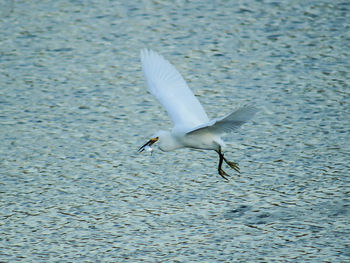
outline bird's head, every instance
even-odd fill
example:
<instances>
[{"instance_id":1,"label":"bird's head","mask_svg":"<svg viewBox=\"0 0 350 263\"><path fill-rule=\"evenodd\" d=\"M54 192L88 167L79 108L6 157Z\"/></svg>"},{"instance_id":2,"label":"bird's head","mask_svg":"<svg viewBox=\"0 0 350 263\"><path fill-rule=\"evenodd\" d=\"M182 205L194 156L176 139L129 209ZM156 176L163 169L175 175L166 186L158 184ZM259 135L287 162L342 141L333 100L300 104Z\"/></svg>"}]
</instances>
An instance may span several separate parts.
<instances>
[{"instance_id":1,"label":"bird's head","mask_svg":"<svg viewBox=\"0 0 350 263\"><path fill-rule=\"evenodd\" d=\"M151 145L152 146L155 142L159 142L159 148L163 151L170 151L180 147L180 146L176 141L172 135L171 132L167 131L157 131L159 132L155 133L149 141L139 148L138 153L143 152L144 150L148 151L152 151Z\"/></svg>"},{"instance_id":2,"label":"bird's head","mask_svg":"<svg viewBox=\"0 0 350 263\"><path fill-rule=\"evenodd\" d=\"M151 151L152 151L152 150L151 146L160 139L159 138L158 136L151 138L149 141L139 148L138 152L140 153L144 151L144 150Z\"/></svg>"}]
</instances>

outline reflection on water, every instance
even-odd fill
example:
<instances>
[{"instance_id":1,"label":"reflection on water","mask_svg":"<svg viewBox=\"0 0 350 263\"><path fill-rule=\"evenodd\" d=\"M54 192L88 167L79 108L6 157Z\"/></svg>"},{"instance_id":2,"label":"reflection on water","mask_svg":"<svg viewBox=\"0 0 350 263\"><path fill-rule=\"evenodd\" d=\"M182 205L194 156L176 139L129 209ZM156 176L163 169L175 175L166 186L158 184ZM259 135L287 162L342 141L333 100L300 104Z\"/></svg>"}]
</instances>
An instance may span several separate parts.
<instances>
[{"instance_id":1,"label":"reflection on water","mask_svg":"<svg viewBox=\"0 0 350 263\"><path fill-rule=\"evenodd\" d=\"M272 262L346 262L350 256L346 245L349 213L349 107L349 4L344 1L273 2L272 1L246 1L192 2L178 1L174 3L158 1L128 2L92 1L88 2L34 1L6 1L0 5L10 11L5 15L1 10L0 83L0 170L2 177L0 185L0 217L0 261L101 261L114 262L142 261ZM217 117L228 112L239 104L257 104L261 109L253 121L242 127L228 144L226 155L240 164L242 172L240 178L232 172L232 179L227 184L216 174L217 156L216 152L181 150L165 154L155 149L153 156L136 154L139 145L156 130L171 126L165 112L146 90L139 60L139 49L149 47L161 53L177 67L206 109L210 117Z\"/></svg>"}]
</instances>

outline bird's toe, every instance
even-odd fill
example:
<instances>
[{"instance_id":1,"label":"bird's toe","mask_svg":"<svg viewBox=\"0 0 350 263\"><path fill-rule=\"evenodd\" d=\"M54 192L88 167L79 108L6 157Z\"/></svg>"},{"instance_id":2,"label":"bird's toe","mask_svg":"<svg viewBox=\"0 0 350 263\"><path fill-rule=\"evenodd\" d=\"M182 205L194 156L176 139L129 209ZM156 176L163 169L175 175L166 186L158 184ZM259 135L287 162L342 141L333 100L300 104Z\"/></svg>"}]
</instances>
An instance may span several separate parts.
<instances>
[{"instance_id":1,"label":"bird's toe","mask_svg":"<svg viewBox=\"0 0 350 263\"><path fill-rule=\"evenodd\" d=\"M220 176L226 180L228 180L227 176L228 177L231 176L224 171L225 170L219 169L219 172Z\"/></svg>"},{"instance_id":2,"label":"bird's toe","mask_svg":"<svg viewBox=\"0 0 350 263\"><path fill-rule=\"evenodd\" d=\"M233 162L227 161L227 164L233 169L239 173L240 173L240 169L237 163Z\"/></svg>"}]
</instances>

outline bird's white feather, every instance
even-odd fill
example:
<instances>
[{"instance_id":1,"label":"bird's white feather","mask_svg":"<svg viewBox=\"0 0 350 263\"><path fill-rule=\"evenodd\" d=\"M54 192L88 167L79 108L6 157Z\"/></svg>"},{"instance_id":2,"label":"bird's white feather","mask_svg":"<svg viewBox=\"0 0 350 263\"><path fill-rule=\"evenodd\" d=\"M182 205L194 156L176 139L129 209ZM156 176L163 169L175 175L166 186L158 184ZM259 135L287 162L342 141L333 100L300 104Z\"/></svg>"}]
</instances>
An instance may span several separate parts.
<instances>
[{"instance_id":1,"label":"bird's white feather","mask_svg":"<svg viewBox=\"0 0 350 263\"><path fill-rule=\"evenodd\" d=\"M147 85L150 93L158 99L158 100L167 111L176 127L181 127L189 129L200 125L209 121L208 117L200 103L189 88L181 75L172 64L171 64L162 56L151 50L145 49L141 51L141 59L143 71L147 81Z\"/></svg>"},{"instance_id":2,"label":"bird's white feather","mask_svg":"<svg viewBox=\"0 0 350 263\"><path fill-rule=\"evenodd\" d=\"M186 133L189 135L196 133L196 134L203 133L210 133L220 135L232 132L233 131L238 128L253 117L258 110L252 106L246 106L241 108L223 117L214 119L207 123L198 126Z\"/></svg>"}]
</instances>

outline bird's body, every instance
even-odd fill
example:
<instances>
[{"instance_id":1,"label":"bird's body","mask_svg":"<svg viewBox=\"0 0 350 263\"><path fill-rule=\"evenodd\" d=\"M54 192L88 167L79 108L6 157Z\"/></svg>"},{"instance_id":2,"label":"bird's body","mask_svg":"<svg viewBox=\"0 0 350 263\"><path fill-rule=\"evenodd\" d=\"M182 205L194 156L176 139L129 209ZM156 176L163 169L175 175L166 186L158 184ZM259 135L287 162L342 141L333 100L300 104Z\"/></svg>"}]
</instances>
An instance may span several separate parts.
<instances>
[{"instance_id":1,"label":"bird's body","mask_svg":"<svg viewBox=\"0 0 350 263\"><path fill-rule=\"evenodd\" d=\"M154 51L145 49L141 51L141 59L143 71L146 78L149 91L155 96L168 112L175 125L171 131L159 131L145 144L138 150L140 152L158 141L160 149L164 151L171 151L183 147L208 150L214 150L220 155L218 171L221 176L226 179L227 174L221 168L223 160L232 168L239 172L238 164L227 161L220 149L225 145L221 136L234 130L253 117L257 110L256 108L251 106L243 107L224 117L210 120L199 102L187 85L185 81L175 67Z\"/></svg>"},{"instance_id":2,"label":"bird's body","mask_svg":"<svg viewBox=\"0 0 350 263\"><path fill-rule=\"evenodd\" d=\"M183 147L189 148L209 150L219 150L219 147L224 145L223 141L217 136L213 134L209 133L203 134L200 137L196 134L189 134L180 130L174 129L171 131L161 131L157 132L154 136L156 139L158 136L159 148L163 151L172 151L179 148L185 148Z\"/></svg>"}]
</instances>

